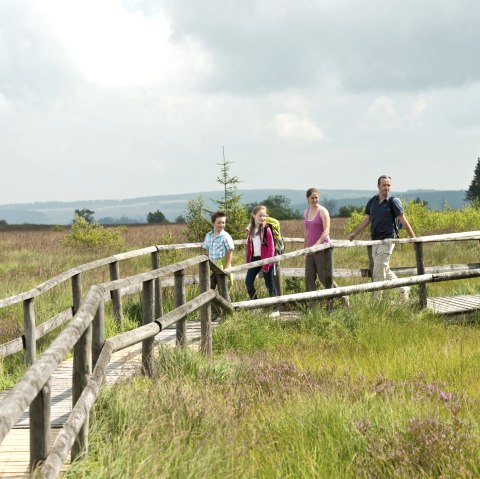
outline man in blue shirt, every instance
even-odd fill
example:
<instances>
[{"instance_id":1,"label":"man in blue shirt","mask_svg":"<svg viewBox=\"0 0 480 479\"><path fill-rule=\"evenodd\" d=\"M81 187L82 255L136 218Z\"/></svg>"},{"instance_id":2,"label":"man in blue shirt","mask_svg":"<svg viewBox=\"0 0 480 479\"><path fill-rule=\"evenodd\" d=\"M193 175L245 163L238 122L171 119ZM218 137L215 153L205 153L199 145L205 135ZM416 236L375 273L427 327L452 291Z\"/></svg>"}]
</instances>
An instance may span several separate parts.
<instances>
[{"instance_id":1,"label":"man in blue shirt","mask_svg":"<svg viewBox=\"0 0 480 479\"><path fill-rule=\"evenodd\" d=\"M352 233L346 237L351 241L369 225L371 230L371 240L382 240L396 237L395 219L398 219L411 238L415 237L414 232L404 214L401 201L397 198L390 198L391 179L388 175L383 175L378 178L377 184L379 193L370 199L367 204L365 210L365 217ZM389 264L390 258L394 248L395 244L381 244L372 246L373 266L373 281L383 281L387 279L396 279L396 275L390 270ZM399 289L402 300L409 300L410 287L401 287ZM381 298L382 292L378 291L373 294L377 299Z\"/></svg>"}]
</instances>

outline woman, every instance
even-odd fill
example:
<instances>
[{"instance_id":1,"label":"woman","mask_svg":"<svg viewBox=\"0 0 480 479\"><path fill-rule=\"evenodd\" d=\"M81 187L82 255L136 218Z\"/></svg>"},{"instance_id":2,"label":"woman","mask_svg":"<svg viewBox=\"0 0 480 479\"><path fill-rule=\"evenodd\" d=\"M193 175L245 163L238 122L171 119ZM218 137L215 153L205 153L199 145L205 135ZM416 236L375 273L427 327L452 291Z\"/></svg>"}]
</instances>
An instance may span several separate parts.
<instances>
[{"instance_id":1,"label":"woman","mask_svg":"<svg viewBox=\"0 0 480 479\"><path fill-rule=\"evenodd\" d=\"M267 216L267 211L266 207L262 205L258 205L252 211L250 223L247 228L246 263L251 262L272 257L275 253L273 234L270 228L266 227L265 221ZM274 265L272 263L261 266L250 268L247 272L245 282L250 299L256 299L257 295L254 283L256 277L261 269L263 272L264 280L270 296L276 296L277 294L274 282Z\"/></svg>"},{"instance_id":2,"label":"woman","mask_svg":"<svg viewBox=\"0 0 480 479\"><path fill-rule=\"evenodd\" d=\"M319 204L319 191L315 188L308 188L306 195L309 207L304 211L305 248L317 245L330 243L330 218L328 210ZM305 265L305 282L307 291L316 291L316 281L317 277L326 288L325 255L324 251L307 254ZM341 298L346 306L349 303L348 295ZM332 287L337 287L337 285L333 280Z\"/></svg>"}]
</instances>

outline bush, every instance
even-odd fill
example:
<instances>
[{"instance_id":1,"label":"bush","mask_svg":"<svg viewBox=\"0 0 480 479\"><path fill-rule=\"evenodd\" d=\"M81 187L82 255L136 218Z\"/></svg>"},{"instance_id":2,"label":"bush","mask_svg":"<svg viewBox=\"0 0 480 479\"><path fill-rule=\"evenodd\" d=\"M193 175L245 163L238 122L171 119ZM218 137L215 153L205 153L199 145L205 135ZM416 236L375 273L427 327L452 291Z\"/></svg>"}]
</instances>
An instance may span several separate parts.
<instances>
[{"instance_id":1,"label":"bush","mask_svg":"<svg viewBox=\"0 0 480 479\"><path fill-rule=\"evenodd\" d=\"M403 202L405 214L416 235L420 236L478 230L480 223L480 209L472 205L467 206L462 210L454 210L445 204L444 209L440 211L432 211L424 204L416 202ZM347 233L351 233L364 217L364 213L354 211L346 224L345 229ZM400 229L400 237L408 236L404 229Z\"/></svg>"},{"instance_id":2,"label":"bush","mask_svg":"<svg viewBox=\"0 0 480 479\"><path fill-rule=\"evenodd\" d=\"M63 243L70 246L84 246L90 248L95 248L118 247L124 244L122 234L125 230L125 227L111 228L107 229L96 223L90 223L84 218L76 214L71 229L71 233L63 238Z\"/></svg>"},{"instance_id":3,"label":"bush","mask_svg":"<svg viewBox=\"0 0 480 479\"><path fill-rule=\"evenodd\" d=\"M192 199L187 202L187 206L186 221L187 225L186 230L186 236L188 241L195 242L202 242L206 233L212 228L211 223L205 216L206 213L204 200L202 196L198 195L197 199Z\"/></svg>"}]
</instances>

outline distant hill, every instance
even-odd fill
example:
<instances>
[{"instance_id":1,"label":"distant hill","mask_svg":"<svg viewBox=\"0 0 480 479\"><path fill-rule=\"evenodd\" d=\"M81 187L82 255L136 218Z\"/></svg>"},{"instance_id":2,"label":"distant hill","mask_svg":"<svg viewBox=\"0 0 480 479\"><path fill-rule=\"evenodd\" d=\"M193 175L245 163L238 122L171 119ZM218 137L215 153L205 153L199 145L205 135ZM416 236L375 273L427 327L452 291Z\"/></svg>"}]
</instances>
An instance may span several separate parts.
<instances>
[{"instance_id":1,"label":"distant hill","mask_svg":"<svg viewBox=\"0 0 480 479\"><path fill-rule=\"evenodd\" d=\"M134 222L145 223L147 213L159 210L163 212L168 220L173 221L180 215L185 214L187 200L196 198L200 193L208 206L213 208L210 200L220 198L223 193L219 191L166 195L114 200L92 200L68 202L37 202L33 203L0 205L0 219L4 219L10 224L67 224L71 223L75 209L89 208L95 212L95 220L101 222ZM409 190L405 192L394 192L395 196L410 200L417 198L427 201L430 209L442 209L446 203L454 209L460 209L464 207L465 190ZM335 214L341 206L351 205L363 206L370 197L375 194L375 190L321 190L320 198L321 202L329 201L331 213ZM260 189L258 190L239 190L243 202L247 203L260 202L272 195L283 195L290 199L292 208L302 210L306 207L305 190L298 190Z\"/></svg>"}]
</instances>

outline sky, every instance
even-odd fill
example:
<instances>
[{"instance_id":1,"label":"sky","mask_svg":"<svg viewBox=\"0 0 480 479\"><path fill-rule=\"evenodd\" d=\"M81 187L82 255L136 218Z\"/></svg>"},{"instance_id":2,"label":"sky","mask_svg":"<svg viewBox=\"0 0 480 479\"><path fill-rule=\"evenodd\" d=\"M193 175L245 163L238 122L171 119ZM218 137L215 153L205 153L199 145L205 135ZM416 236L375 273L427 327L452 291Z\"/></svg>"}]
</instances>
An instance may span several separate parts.
<instances>
[{"instance_id":1,"label":"sky","mask_svg":"<svg viewBox=\"0 0 480 479\"><path fill-rule=\"evenodd\" d=\"M468 189L480 152L480 63L478 59L480 3L474 0L0 0L0 149L1 175L0 204L97 199L116 199L218 190L222 187L216 182L223 156L231 163L231 174L239 177L241 189L277 188L282 189L375 189L378 175L390 174L394 192L412 189Z\"/></svg>"}]
</instances>

